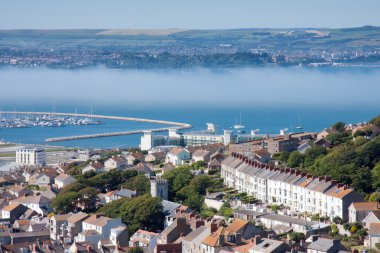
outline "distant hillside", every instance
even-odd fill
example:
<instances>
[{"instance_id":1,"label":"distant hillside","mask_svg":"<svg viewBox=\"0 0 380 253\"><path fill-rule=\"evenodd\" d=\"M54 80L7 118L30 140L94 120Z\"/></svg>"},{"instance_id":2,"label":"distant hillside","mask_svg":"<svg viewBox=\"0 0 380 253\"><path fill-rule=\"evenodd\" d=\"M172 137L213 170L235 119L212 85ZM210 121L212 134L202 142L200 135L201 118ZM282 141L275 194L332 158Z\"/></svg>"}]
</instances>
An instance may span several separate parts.
<instances>
[{"instance_id":1,"label":"distant hillside","mask_svg":"<svg viewBox=\"0 0 380 253\"><path fill-rule=\"evenodd\" d=\"M273 29L261 29L193 30L172 29L150 30L113 29L109 30L100 29L80 30L0 30L0 66L14 65L29 66L44 66L58 68L74 68L98 65L114 68L178 68L201 67L238 67L268 64L314 66L337 66L364 65L378 66L380 62L380 27L365 26L365 27L338 29L321 28Z\"/></svg>"},{"instance_id":2,"label":"distant hillside","mask_svg":"<svg viewBox=\"0 0 380 253\"><path fill-rule=\"evenodd\" d=\"M380 49L380 27L369 27L338 29L316 29L312 28L296 29L241 29L219 30L185 30L177 29L155 30L135 30L131 29L99 30L0 30L0 48L37 47L75 47L79 46L92 47L112 47L129 49L174 46L207 47L229 45L241 50L256 48L267 50L306 50L326 48L345 49L365 49L369 48Z\"/></svg>"}]
</instances>

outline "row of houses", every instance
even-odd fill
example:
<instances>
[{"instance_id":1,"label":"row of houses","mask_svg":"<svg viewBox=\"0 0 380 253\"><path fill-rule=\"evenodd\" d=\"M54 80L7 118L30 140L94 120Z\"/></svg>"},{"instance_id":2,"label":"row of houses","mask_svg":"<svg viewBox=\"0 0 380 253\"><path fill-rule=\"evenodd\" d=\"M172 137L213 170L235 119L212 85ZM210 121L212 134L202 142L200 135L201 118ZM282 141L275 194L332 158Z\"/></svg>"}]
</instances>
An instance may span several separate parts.
<instances>
[{"instance_id":1,"label":"row of houses","mask_svg":"<svg viewBox=\"0 0 380 253\"><path fill-rule=\"evenodd\" d=\"M279 168L272 165L262 164L251 160L240 154L233 153L222 162L221 171L221 176L227 186L248 194L266 203L284 205L290 208L290 210L300 212L306 212L323 216L334 217L338 216L346 220L348 219L348 208L352 202L358 202L363 200L362 196L346 185L340 183L326 176L322 177L316 177L298 170L289 168Z\"/></svg>"}]
</instances>

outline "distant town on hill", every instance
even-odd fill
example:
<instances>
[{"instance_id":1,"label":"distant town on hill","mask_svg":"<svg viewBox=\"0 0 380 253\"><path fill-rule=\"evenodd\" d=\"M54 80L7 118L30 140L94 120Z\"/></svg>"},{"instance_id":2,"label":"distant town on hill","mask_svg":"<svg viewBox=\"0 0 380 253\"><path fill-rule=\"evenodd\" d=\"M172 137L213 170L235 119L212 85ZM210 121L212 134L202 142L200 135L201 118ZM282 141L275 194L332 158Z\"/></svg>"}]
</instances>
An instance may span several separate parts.
<instances>
[{"instance_id":1,"label":"distant town on hill","mask_svg":"<svg viewBox=\"0 0 380 253\"><path fill-rule=\"evenodd\" d=\"M380 27L366 26L362 27L338 29L321 28L273 29L244 29L186 30L182 29L150 30L105 30L100 29L78 30L0 30L0 67L9 66L63 68L71 69L98 66L104 66L108 68L182 68L205 67L209 68L258 66L262 65L301 66L319 67L326 66L379 66L380 60Z\"/></svg>"}]
</instances>

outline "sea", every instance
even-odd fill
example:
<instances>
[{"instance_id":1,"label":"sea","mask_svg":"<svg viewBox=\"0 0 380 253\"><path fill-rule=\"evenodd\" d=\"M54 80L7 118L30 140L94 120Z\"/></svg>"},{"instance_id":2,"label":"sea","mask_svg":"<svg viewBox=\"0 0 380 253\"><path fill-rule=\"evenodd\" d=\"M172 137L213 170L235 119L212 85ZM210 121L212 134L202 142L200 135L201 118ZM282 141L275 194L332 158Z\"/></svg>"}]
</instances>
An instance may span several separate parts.
<instances>
[{"instance_id":1,"label":"sea","mask_svg":"<svg viewBox=\"0 0 380 253\"><path fill-rule=\"evenodd\" d=\"M116 70L101 68L96 68L77 70L56 70L40 68L0 68L0 109L6 111L28 111L93 113L102 115L135 117L182 122L191 124L193 128L185 131L194 131L206 129L206 123L215 123L220 134L225 129L232 129L235 124L244 125L247 132L259 129L259 133L278 134L282 128L289 132L310 131L320 131L338 121L354 124L367 121L380 114L380 69L372 68L364 68L360 67L311 69L295 67L289 68L271 67L229 69L153 70ZM0 140L14 143L43 144L58 146L88 148L117 148L138 147L141 135L122 136L49 143L44 141L48 138L87 134L114 132L162 127L164 125L128 121L102 120L105 124L97 125L50 127L10 128L0 128ZM302 130L295 127L301 124Z\"/></svg>"}]
</instances>

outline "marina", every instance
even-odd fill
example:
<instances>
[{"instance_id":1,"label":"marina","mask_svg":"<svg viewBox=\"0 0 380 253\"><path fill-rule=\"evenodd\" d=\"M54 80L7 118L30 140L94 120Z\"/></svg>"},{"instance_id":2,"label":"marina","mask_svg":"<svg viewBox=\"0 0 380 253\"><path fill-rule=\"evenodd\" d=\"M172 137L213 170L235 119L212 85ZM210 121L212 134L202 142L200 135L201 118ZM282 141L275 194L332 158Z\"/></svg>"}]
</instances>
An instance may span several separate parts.
<instances>
[{"instance_id":1,"label":"marina","mask_svg":"<svg viewBox=\"0 0 380 253\"><path fill-rule=\"evenodd\" d=\"M97 125L105 123L101 121L95 121L91 119L87 118L73 117L63 116L59 117L48 114L34 116L26 115L12 115L15 117L1 117L0 113L0 128L18 128L41 127L61 127L69 125L76 125L80 126L85 125Z\"/></svg>"},{"instance_id":2,"label":"marina","mask_svg":"<svg viewBox=\"0 0 380 253\"><path fill-rule=\"evenodd\" d=\"M0 115L25 115L27 120L34 117L38 118L38 116L44 117L50 119L48 124L57 124L51 119L60 118L67 118L66 122L81 122L88 125L93 124L101 124L101 121L92 121L93 118L99 119L103 119L123 121L129 121L144 122L158 124L169 125L169 127L165 127L149 129L144 129L128 131L110 132L109 133L91 134L69 136L50 138L45 139L46 142L58 142L85 139L120 136L136 134L140 134L146 131L159 132L167 131L171 129L176 129L180 130L192 128L192 125L185 123L170 121L149 119L128 117L115 116L99 115L86 114L68 113L64 113L32 112L6 111L0 111ZM81 121L72 121L72 117L81 118L85 118ZM12 121L12 125L20 121ZM88 120L89 117L92 120ZM20 125L22 124L18 123Z\"/></svg>"}]
</instances>

